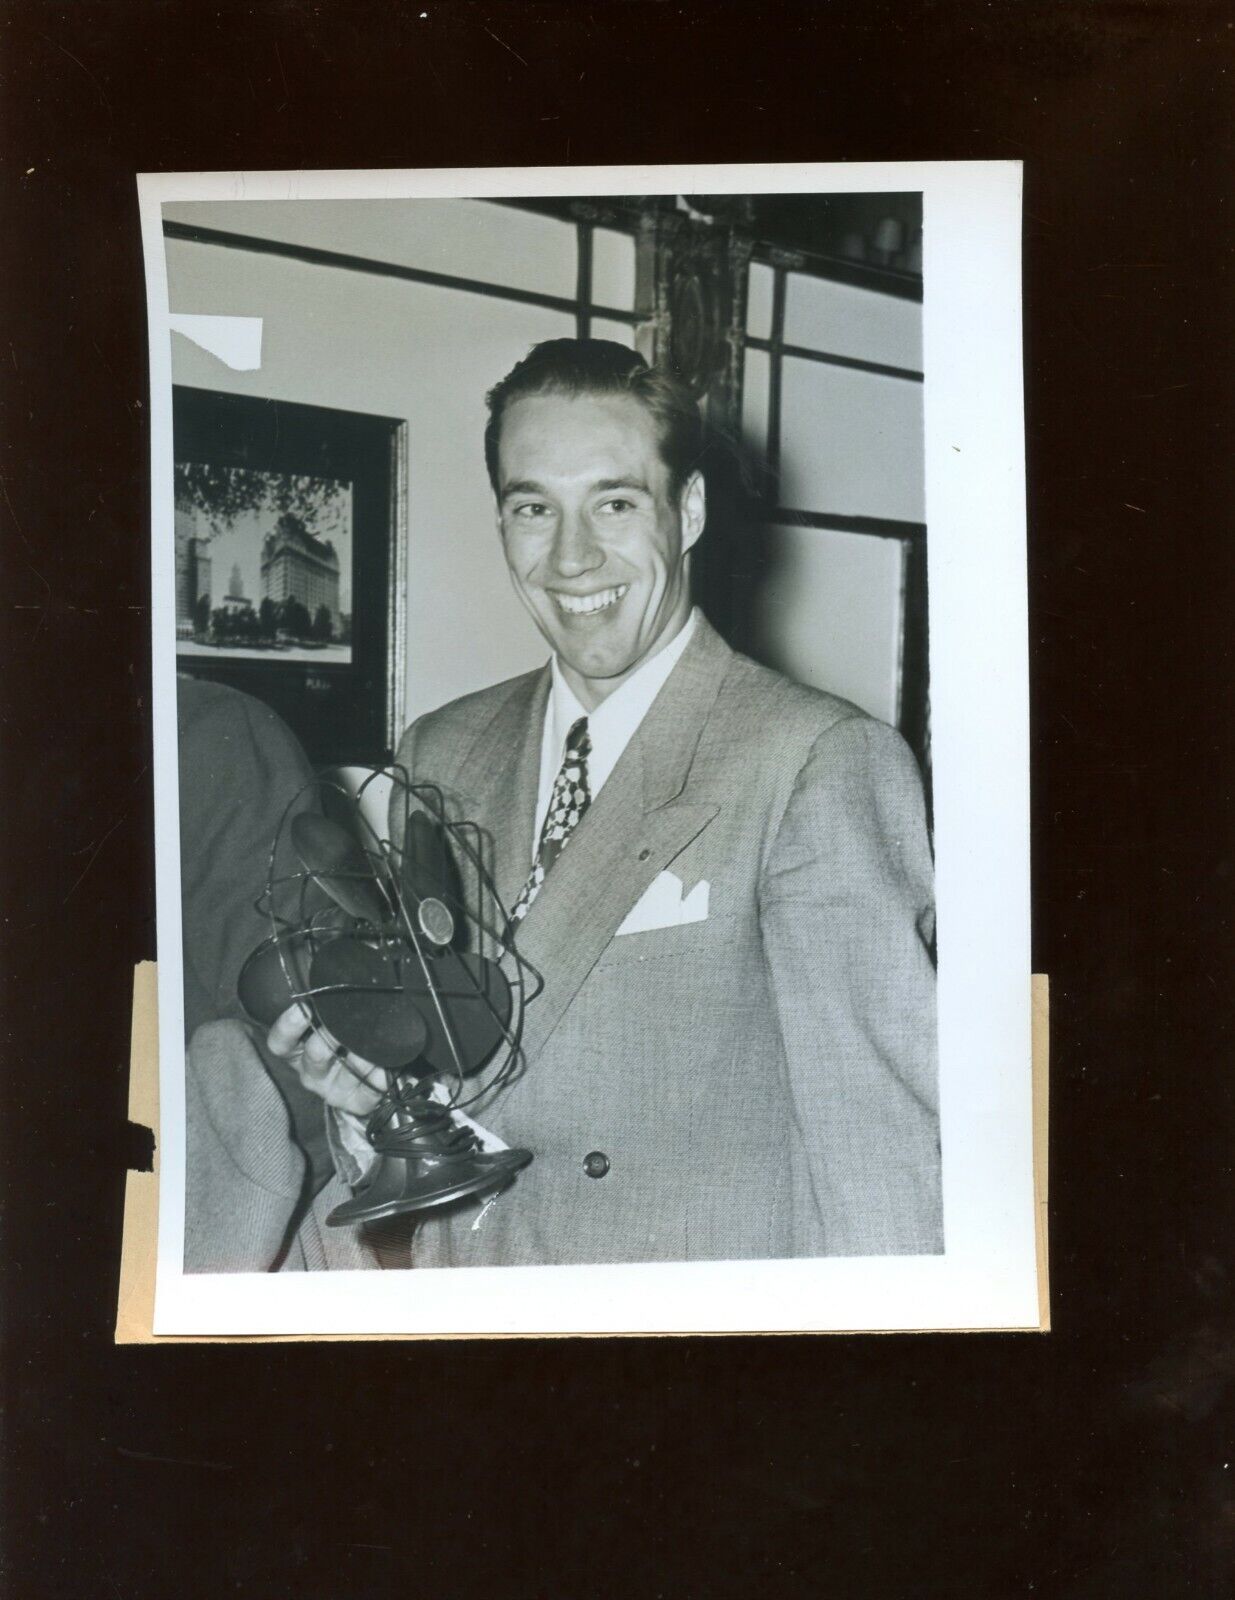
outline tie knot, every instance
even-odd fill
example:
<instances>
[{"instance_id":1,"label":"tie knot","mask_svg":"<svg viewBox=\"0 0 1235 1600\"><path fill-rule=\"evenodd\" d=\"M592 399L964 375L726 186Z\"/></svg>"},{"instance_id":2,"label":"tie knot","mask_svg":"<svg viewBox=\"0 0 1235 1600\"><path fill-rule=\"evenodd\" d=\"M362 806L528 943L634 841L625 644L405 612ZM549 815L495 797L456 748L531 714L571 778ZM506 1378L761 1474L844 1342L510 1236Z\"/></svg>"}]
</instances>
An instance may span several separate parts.
<instances>
[{"instance_id":1,"label":"tie knot","mask_svg":"<svg viewBox=\"0 0 1235 1600\"><path fill-rule=\"evenodd\" d=\"M568 732L565 744L565 759L585 759L590 753L590 738L588 730L588 717L578 718Z\"/></svg>"}]
</instances>

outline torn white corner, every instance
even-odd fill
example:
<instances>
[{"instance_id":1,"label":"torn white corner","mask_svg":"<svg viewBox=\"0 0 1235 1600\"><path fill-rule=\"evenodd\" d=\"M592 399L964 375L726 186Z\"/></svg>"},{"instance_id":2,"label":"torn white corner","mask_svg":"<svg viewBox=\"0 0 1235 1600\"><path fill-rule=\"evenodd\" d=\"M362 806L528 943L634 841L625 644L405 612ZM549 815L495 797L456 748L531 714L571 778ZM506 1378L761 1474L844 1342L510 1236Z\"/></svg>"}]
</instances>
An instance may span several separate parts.
<instances>
[{"instance_id":1,"label":"torn white corner","mask_svg":"<svg viewBox=\"0 0 1235 1600\"><path fill-rule=\"evenodd\" d=\"M171 313L169 319L171 330L181 334L235 371L253 371L261 368L263 318L255 317Z\"/></svg>"}]
</instances>

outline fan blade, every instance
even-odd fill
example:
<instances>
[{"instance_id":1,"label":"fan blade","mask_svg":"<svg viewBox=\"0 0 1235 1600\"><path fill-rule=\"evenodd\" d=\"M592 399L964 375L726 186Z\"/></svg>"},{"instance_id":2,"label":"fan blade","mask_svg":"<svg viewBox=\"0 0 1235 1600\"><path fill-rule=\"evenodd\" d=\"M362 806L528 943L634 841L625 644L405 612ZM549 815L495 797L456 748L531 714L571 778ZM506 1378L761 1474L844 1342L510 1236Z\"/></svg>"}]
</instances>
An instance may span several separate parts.
<instances>
[{"instance_id":1,"label":"fan blade","mask_svg":"<svg viewBox=\"0 0 1235 1600\"><path fill-rule=\"evenodd\" d=\"M446 950L438 954L426 954L424 969L415 958L404 958L404 981L428 1027L428 1039L423 1051L426 1062L438 1073L449 1073L460 1069L467 1075L483 1067L506 1036L513 1009L513 996L508 980L497 964L471 953ZM445 1015L458 1051L458 1063L441 1016Z\"/></svg>"},{"instance_id":2,"label":"fan blade","mask_svg":"<svg viewBox=\"0 0 1235 1600\"><path fill-rule=\"evenodd\" d=\"M316 798L322 814L351 835L355 829L357 806L356 798L345 786L345 782L339 769L330 769L328 778L317 785L315 792Z\"/></svg>"},{"instance_id":3,"label":"fan blade","mask_svg":"<svg viewBox=\"0 0 1235 1600\"><path fill-rule=\"evenodd\" d=\"M237 993L244 1011L255 1021L268 1029L296 998L309 988L309 966L312 947L310 939L304 932L293 932L266 939L252 951L243 965L237 981Z\"/></svg>"},{"instance_id":4,"label":"fan blade","mask_svg":"<svg viewBox=\"0 0 1235 1600\"><path fill-rule=\"evenodd\" d=\"M424 900L434 900L448 908L453 919L457 919L463 905L463 887L460 873L441 824L424 811L413 811L409 817L404 836L401 875L405 899L410 910ZM437 942L451 942L450 936Z\"/></svg>"},{"instance_id":5,"label":"fan blade","mask_svg":"<svg viewBox=\"0 0 1235 1600\"><path fill-rule=\"evenodd\" d=\"M336 822L315 813L302 813L293 819L290 830L292 844L303 866L317 884L349 915L379 926L388 919L389 910L379 889L379 874L373 863L348 832Z\"/></svg>"},{"instance_id":6,"label":"fan blade","mask_svg":"<svg viewBox=\"0 0 1235 1600\"><path fill-rule=\"evenodd\" d=\"M407 1065L423 1054L430 1035L425 1016L408 979L417 960L409 950L384 946L378 949L356 937L346 935L325 941L313 956L310 974L314 994L313 1003L323 1025L339 1043L374 1065L393 1071Z\"/></svg>"}]
</instances>

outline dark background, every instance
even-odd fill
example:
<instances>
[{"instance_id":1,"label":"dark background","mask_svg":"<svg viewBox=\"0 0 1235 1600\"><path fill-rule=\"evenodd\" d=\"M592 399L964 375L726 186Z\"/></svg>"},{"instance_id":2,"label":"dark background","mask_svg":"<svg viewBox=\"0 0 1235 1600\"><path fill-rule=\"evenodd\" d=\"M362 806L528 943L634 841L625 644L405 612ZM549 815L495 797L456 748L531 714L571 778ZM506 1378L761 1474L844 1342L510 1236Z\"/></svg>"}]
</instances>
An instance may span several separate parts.
<instances>
[{"instance_id":1,"label":"dark background","mask_svg":"<svg viewBox=\"0 0 1235 1600\"><path fill-rule=\"evenodd\" d=\"M1235 10L1187 3L787 4L80 3L9 2L0 16L0 393L3 397L3 994L5 1590L15 1596L491 1596L836 1594L852 1597L1225 1596L1235 1555L1234 1305L1231 1251L1231 880L1232 134ZM1024 159L1034 778L1035 967L1053 974L1052 1334L126 1348L112 1346L125 1154L126 1061L132 963L154 954L149 716L147 377L135 170L995 157Z\"/></svg>"}]
</instances>

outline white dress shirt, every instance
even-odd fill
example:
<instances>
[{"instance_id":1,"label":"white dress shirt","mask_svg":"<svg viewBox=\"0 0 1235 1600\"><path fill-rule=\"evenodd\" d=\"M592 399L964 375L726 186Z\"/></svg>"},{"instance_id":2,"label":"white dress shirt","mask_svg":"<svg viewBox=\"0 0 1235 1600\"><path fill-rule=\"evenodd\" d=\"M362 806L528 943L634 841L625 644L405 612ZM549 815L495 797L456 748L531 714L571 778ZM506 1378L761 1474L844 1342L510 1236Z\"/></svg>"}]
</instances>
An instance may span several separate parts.
<instances>
[{"instance_id":1,"label":"white dress shirt","mask_svg":"<svg viewBox=\"0 0 1235 1600\"><path fill-rule=\"evenodd\" d=\"M695 607L683 627L667 645L645 661L591 713L587 712L566 682L556 654L551 661L552 683L543 725L538 801L528 863L534 860L570 729L580 717L587 717L591 748L587 769L590 797L596 798L688 644L696 628L698 611Z\"/></svg>"}]
</instances>

